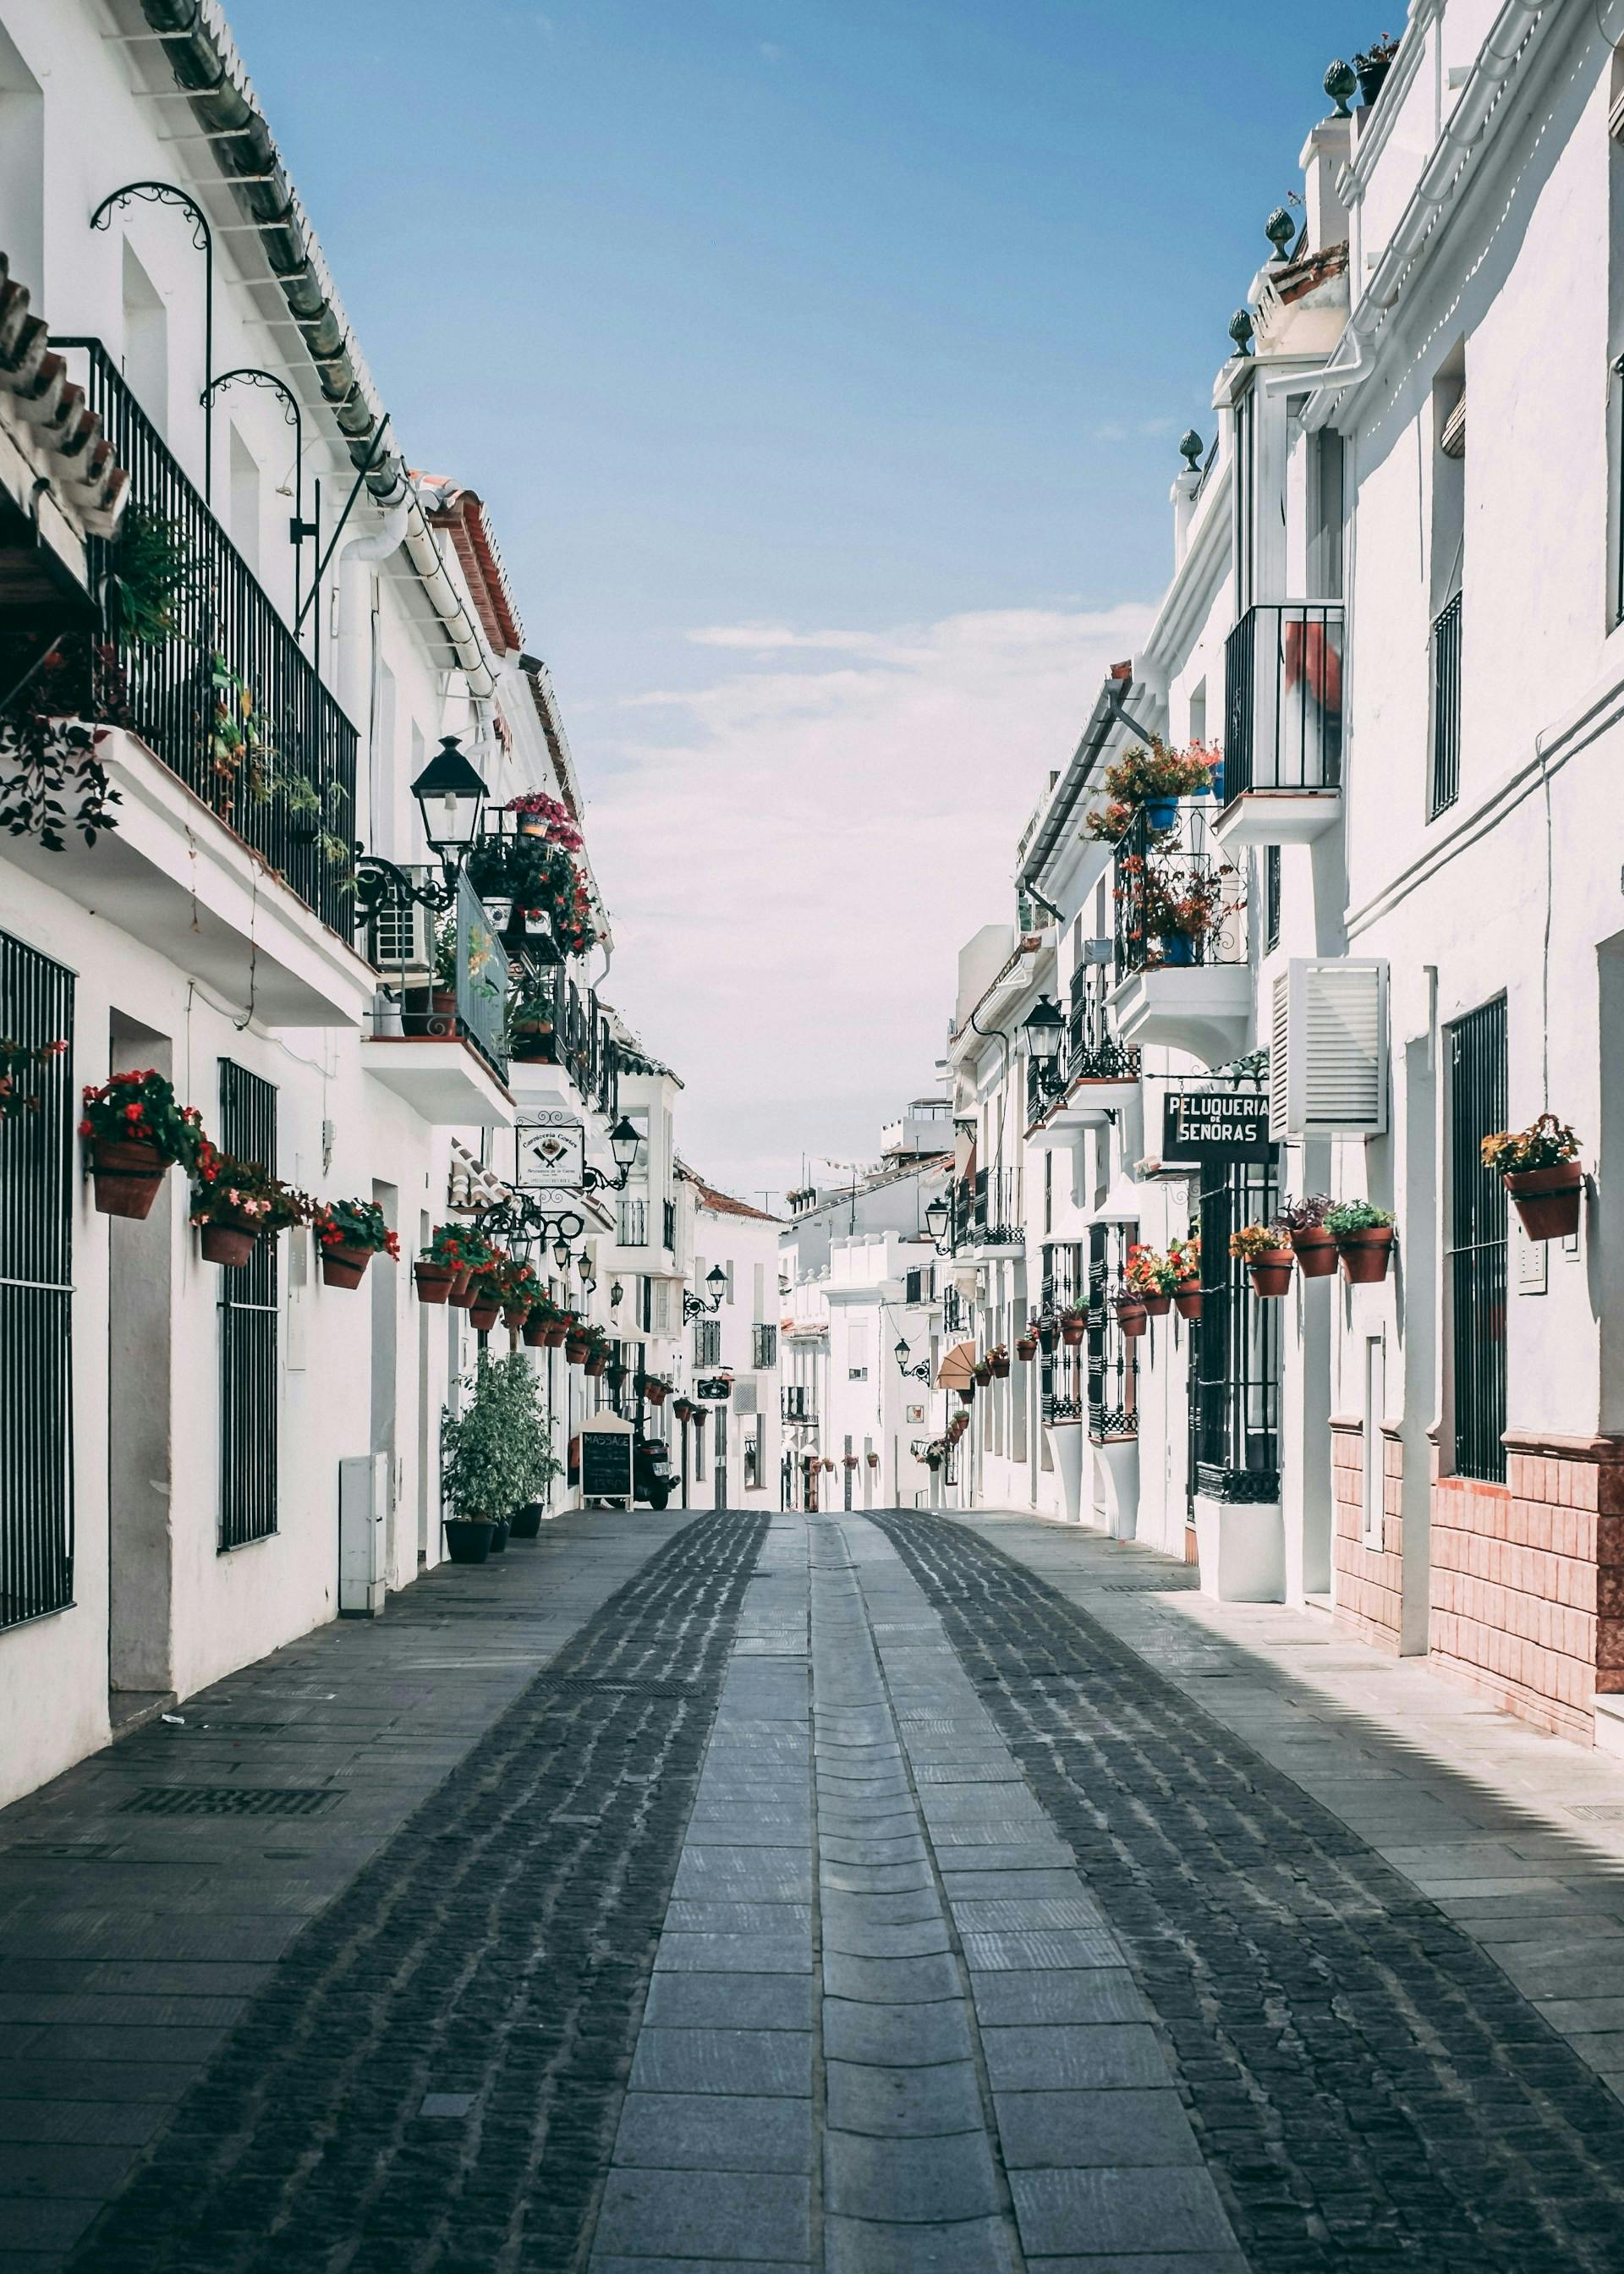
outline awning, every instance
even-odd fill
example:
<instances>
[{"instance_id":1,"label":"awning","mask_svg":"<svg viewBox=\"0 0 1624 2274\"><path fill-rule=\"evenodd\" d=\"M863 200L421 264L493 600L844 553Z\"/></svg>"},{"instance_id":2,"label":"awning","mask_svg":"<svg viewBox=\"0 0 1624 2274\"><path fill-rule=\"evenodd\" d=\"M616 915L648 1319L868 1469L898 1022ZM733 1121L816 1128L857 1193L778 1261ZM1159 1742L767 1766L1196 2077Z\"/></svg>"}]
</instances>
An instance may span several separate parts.
<instances>
[{"instance_id":1,"label":"awning","mask_svg":"<svg viewBox=\"0 0 1624 2274\"><path fill-rule=\"evenodd\" d=\"M972 1381L977 1359L976 1345L971 1341L966 1341L953 1346L941 1359L936 1383L937 1388L959 1389L967 1386Z\"/></svg>"}]
</instances>

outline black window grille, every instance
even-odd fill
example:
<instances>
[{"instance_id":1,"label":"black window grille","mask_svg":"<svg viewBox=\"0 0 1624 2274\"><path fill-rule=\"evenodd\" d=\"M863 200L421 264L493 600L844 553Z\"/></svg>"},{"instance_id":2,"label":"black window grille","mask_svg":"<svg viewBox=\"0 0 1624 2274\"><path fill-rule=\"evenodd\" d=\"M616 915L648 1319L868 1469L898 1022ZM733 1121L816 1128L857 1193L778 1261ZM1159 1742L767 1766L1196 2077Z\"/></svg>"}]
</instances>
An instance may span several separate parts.
<instances>
[{"instance_id":1,"label":"black window grille","mask_svg":"<svg viewBox=\"0 0 1624 2274\"><path fill-rule=\"evenodd\" d=\"M1278 948L1281 936L1282 890L1282 847L1272 844L1265 847L1264 900L1265 904L1265 952L1271 952Z\"/></svg>"},{"instance_id":2,"label":"black window grille","mask_svg":"<svg viewBox=\"0 0 1624 2274\"><path fill-rule=\"evenodd\" d=\"M1239 620L1226 643L1226 716L1223 793L1228 801L1256 790L1328 791L1340 784L1342 732L1342 608L1338 602L1294 602L1253 606Z\"/></svg>"},{"instance_id":3,"label":"black window grille","mask_svg":"<svg viewBox=\"0 0 1624 2274\"><path fill-rule=\"evenodd\" d=\"M74 1107L71 1073L74 984L72 974L15 938L0 932L0 1038L34 1049L64 1040L70 1050L20 1066L14 1076L18 1094L38 1098L37 1109L0 1114L0 1413L4 1416L5 1456L0 1462L0 1627L64 1609L73 1601L73 1433L71 1321Z\"/></svg>"},{"instance_id":4,"label":"black window grille","mask_svg":"<svg viewBox=\"0 0 1624 2274\"><path fill-rule=\"evenodd\" d=\"M279 1442L277 1239L257 1239L249 1264L220 1269L221 1361L221 1480L220 1549L223 1552L277 1532ZM220 1141L222 1150L275 1171L277 1161L277 1095L275 1087L233 1062L220 1060Z\"/></svg>"},{"instance_id":5,"label":"black window grille","mask_svg":"<svg viewBox=\"0 0 1624 2274\"><path fill-rule=\"evenodd\" d=\"M753 1367L760 1371L773 1368L778 1363L778 1329L775 1324L756 1322L753 1328Z\"/></svg>"},{"instance_id":6,"label":"black window grille","mask_svg":"<svg viewBox=\"0 0 1624 2274\"><path fill-rule=\"evenodd\" d=\"M1500 1482L1507 1474L1503 1435L1507 1410L1506 1334L1507 1202L1500 1176L1481 1163L1481 1139L1506 1126L1508 1107L1505 998L1496 998L1449 1028L1451 1184L1448 1265L1451 1308L1451 1381L1455 1473Z\"/></svg>"},{"instance_id":7,"label":"black window grille","mask_svg":"<svg viewBox=\"0 0 1624 2274\"><path fill-rule=\"evenodd\" d=\"M1090 1436L1097 1442L1135 1435L1138 1428L1138 1344L1124 1333L1113 1299L1124 1284L1124 1273L1129 1247L1138 1239L1138 1226L1094 1224L1089 1229L1088 1318L1086 1342L1087 1411Z\"/></svg>"},{"instance_id":8,"label":"black window grille","mask_svg":"<svg viewBox=\"0 0 1624 2274\"><path fill-rule=\"evenodd\" d=\"M1069 1345L1057 1337L1054 1351L1043 1355L1040 1384L1044 1420L1053 1422L1081 1419L1084 1413L1086 1396L1086 1352L1083 1344ZM1042 1306L1056 1317L1068 1309L1086 1310L1089 1299L1089 1286L1081 1244L1058 1241L1043 1247Z\"/></svg>"},{"instance_id":9,"label":"black window grille","mask_svg":"<svg viewBox=\"0 0 1624 2274\"><path fill-rule=\"evenodd\" d=\"M673 1252L676 1245L676 1211L674 1201L667 1200L663 1202L662 1245L667 1252Z\"/></svg>"},{"instance_id":10,"label":"black window grille","mask_svg":"<svg viewBox=\"0 0 1624 2274\"><path fill-rule=\"evenodd\" d=\"M912 1269L906 1274L905 1285L905 1303L911 1306L921 1303L923 1275L920 1269Z\"/></svg>"},{"instance_id":11,"label":"black window grille","mask_svg":"<svg viewBox=\"0 0 1624 2274\"><path fill-rule=\"evenodd\" d=\"M1458 798L1460 779L1462 693L1462 597L1458 592L1443 608L1432 623L1431 639L1431 669L1432 718L1432 769L1429 800L1429 818L1449 808Z\"/></svg>"},{"instance_id":12,"label":"black window grille","mask_svg":"<svg viewBox=\"0 0 1624 2274\"><path fill-rule=\"evenodd\" d=\"M1211 1497L1235 1502L1268 1502L1279 1493L1280 1302L1256 1297L1244 1263L1229 1255L1229 1234L1246 1224L1271 1220L1281 1199L1273 1164L1248 1163L1206 1171L1199 1200L1203 1302L1200 1321L1192 1329L1192 1450L1195 1490Z\"/></svg>"},{"instance_id":13,"label":"black window grille","mask_svg":"<svg viewBox=\"0 0 1624 2274\"><path fill-rule=\"evenodd\" d=\"M706 1367L718 1365L721 1358L721 1324L718 1319L695 1321L694 1330L694 1361L696 1366Z\"/></svg>"}]
</instances>

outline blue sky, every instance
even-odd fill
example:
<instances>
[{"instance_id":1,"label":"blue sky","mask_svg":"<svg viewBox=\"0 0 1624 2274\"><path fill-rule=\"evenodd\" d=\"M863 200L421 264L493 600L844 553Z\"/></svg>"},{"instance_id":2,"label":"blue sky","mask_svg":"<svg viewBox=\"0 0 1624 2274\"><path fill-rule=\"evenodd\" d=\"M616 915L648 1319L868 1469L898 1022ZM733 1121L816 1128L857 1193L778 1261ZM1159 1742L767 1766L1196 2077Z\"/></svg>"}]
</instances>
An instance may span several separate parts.
<instances>
[{"instance_id":1,"label":"blue sky","mask_svg":"<svg viewBox=\"0 0 1624 2274\"><path fill-rule=\"evenodd\" d=\"M487 498L533 648L551 665L590 795L603 809L593 847L621 939L612 990L689 1079L691 1140L715 1174L782 1187L805 1151L862 1152L897 1091L926 1084L951 1001L952 946L981 922L1003 918L1013 834L1088 704L1114 638L1123 653L1167 573L1177 436L1214 427L1209 395L1229 319L1267 250L1261 222L1291 187L1326 65L1402 19L1343 9L1013 0L230 0L232 25L410 456ZM805 773L823 765L838 865L783 925L781 885L819 823ZM905 870L908 977L875 1001L876 944L897 963L891 904ZM759 1049L790 1007L798 1027L785 1048L741 1081L740 1045ZM884 842L865 842L863 785L885 777ZM943 660L974 653L966 689Z\"/></svg>"}]
</instances>

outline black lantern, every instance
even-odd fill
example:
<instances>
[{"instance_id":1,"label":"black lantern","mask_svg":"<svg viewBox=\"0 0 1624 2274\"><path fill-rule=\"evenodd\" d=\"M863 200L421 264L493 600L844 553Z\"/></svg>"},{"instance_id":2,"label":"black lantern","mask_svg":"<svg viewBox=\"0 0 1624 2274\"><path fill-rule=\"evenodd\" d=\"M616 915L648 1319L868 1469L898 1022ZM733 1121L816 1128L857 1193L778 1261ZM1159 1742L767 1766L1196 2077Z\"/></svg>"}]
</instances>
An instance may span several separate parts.
<instances>
[{"instance_id":1,"label":"black lantern","mask_svg":"<svg viewBox=\"0 0 1624 2274\"><path fill-rule=\"evenodd\" d=\"M578 1283L583 1298L589 1301L595 1291L598 1283L588 1259L583 1254L578 1272Z\"/></svg>"},{"instance_id":2,"label":"black lantern","mask_svg":"<svg viewBox=\"0 0 1624 2274\"><path fill-rule=\"evenodd\" d=\"M455 735L443 738L439 750L412 784L410 792L420 806L426 844L448 870L460 865L470 850L477 835L487 789L482 779L463 753Z\"/></svg>"},{"instance_id":3,"label":"black lantern","mask_svg":"<svg viewBox=\"0 0 1624 2274\"><path fill-rule=\"evenodd\" d=\"M610 1131L608 1142L613 1158L623 1178L628 1176L635 1162L642 1140L641 1133L627 1116L622 1116Z\"/></svg>"},{"instance_id":4,"label":"black lantern","mask_svg":"<svg viewBox=\"0 0 1624 2274\"><path fill-rule=\"evenodd\" d=\"M1028 1055L1034 1062L1048 1070L1058 1060L1065 1029L1064 1014L1046 992L1041 996L1022 1027Z\"/></svg>"},{"instance_id":5,"label":"black lantern","mask_svg":"<svg viewBox=\"0 0 1624 2274\"><path fill-rule=\"evenodd\" d=\"M925 1228L932 1239L939 1242L947 1228L950 1213L948 1203L944 1195L937 1194L927 1206L924 1211Z\"/></svg>"},{"instance_id":6,"label":"black lantern","mask_svg":"<svg viewBox=\"0 0 1624 2274\"><path fill-rule=\"evenodd\" d=\"M553 1253L555 1263L560 1273L567 1272L570 1263L572 1252L568 1239L560 1230L553 1241Z\"/></svg>"},{"instance_id":7,"label":"black lantern","mask_svg":"<svg viewBox=\"0 0 1624 2274\"><path fill-rule=\"evenodd\" d=\"M900 1373L906 1377L926 1381L929 1379L930 1369L929 1360L921 1360L914 1365L909 1365L910 1345L905 1338L898 1338L894 1346L894 1355Z\"/></svg>"},{"instance_id":8,"label":"black lantern","mask_svg":"<svg viewBox=\"0 0 1624 2274\"><path fill-rule=\"evenodd\" d=\"M726 1270L718 1265L713 1267L706 1275L705 1284L711 1296L711 1307L714 1311L719 1308L727 1287L727 1275Z\"/></svg>"}]
</instances>

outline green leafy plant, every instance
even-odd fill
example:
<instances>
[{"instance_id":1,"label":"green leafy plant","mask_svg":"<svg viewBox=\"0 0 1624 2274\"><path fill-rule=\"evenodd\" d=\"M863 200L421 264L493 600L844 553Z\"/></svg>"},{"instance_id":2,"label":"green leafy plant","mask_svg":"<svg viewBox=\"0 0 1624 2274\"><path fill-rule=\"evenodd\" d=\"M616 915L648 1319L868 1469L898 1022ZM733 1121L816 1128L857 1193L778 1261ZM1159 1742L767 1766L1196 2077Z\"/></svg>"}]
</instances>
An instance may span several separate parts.
<instances>
[{"instance_id":1,"label":"green leafy plant","mask_svg":"<svg viewBox=\"0 0 1624 2274\"><path fill-rule=\"evenodd\" d=\"M1282 1223L1274 1221L1267 1224L1252 1224L1237 1230L1229 1237L1229 1252L1232 1257L1250 1264L1289 1248L1289 1234Z\"/></svg>"},{"instance_id":2,"label":"green leafy plant","mask_svg":"<svg viewBox=\"0 0 1624 2274\"><path fill-rule=\"evenodd\" d=\"M457 1270L478 1269L489 1263L495 1254L489 1242L470 1226L448 1224L436 1227L428 1247L421 1251L428 1261L447 1265Z\"/></svg>"},{"instance_id":3,"label":"green leafy plant","mask_svg":"<svg viewBox=\"0 0 1624 2274\"><path fill-rule=\"evenodd\" d=\"M1521 1173L1553 1167L1578 1159L1581 1147L1574 1129L1545 1112L1527 1128L1517 1132L1502 1131L1485 1136L1480 1144L1483 1165L1503 1173Z\"/></svg>"},{"instance_id":4,"label":"green leafy plant","mask_svg":"<svg viewBox=\"0 0 1624 2274\"><path fill-rule=\"evenodd\" d=\"M8 1037L0 1037L0 1121L20 1118L23 1115L39 1111L41 1098L33 1085L43 1073L49 1060L65 1052L68 1046L64 1039L37 1046L20 1043Z\"/></svg>"},{"instance_id":5,"label":"green leafy plant","mask_svg":"<svg viewBox=\"0 0 1624 2274\"><path fill-rule=\"evenodd\" d=\"M304 1195L271 1173L263 1164L223 1153L206 1143L193 1168L190 1221L195 1225L222 1223L270 1235L310 1220L313 1204Z\"/></svg>"},{"instance_id":6,"label":"green leafy plant","mask_svg":"<svg viewBox=\"0 0 1624 2274\"><path fill-rule=\"evenodd\" d=\"M152 507L132 501L121 519L107 576L106 597L110 624L117 640L125 646L154 647L189 637L178 620L184 603L199 599L204 589L203 568L190 551L182 529Z\"/></svg>"},{"instance_id":7,"label":"green leafy plant","mask_svg":"<svg viewBox=\"0 0 1624 2274\"><path fill-rule=\"evenodd\" d=\"M79 1135L89 1141L152 1144L166 1164L178 1163L192 1171L218 1157L203 1132L200 1114L195 1107L180 1107L169 1081L154 1069L121 1072L111 1076L106 1084L85 1088Z\"/></svg>"},{"instance_id":8,"label":"green leafy plant","mask_svg":"<svg viewBox=\"0 0 1624 2274\"><path fill-rule=\"evenodd\" d=\"M535 1368L522 1352L516 1352L494 1363L498 1386L507 1412L512 1444L522 1473L513 1507L540 1498L550 1485L563 1471L554 1451L550 1427L541 1403L539 1382Z\"/></svg>"},{"instance_id":9,"label":"green leafy plant","mask_svg":"<svg viewBox=\"0 0 1624 2274\"><path fill-rule=\"evenodd\" d=\"M1287 1199L1282 1206L1279 1220L1290 1232L1300 1232L1325 1228L1327 1217L1335 1204L1328 1194L1309 1194L1299 1200Z\"/></svg>"},{"instance_id":10,"label":"green leafy plant","mask_svg":"<svg viewBox=\"0 0 1624 2274\"><path fill-rule=\"evenodd\" d=\"M468 1395L460 1411L443 1408L440 1441L442 1498L455 1517L466 1521L500 1521L530 1496L527 1488L533 1467L523 1432L515 1427L515 1395L507 1371L512 1360L494 1359L482 1352L473 1375L463 1377L459 1385Z\"/></svg>"},{"instance_id":11,"label":"green leafy plant","mask_svg":"<svg viewBox=\"0 0 1624 2274\"><path fill-rule=\"evenodd\" d=\"M1324 1228L1338 1239L1364 1231L1392 1227L1394 1221L1393 1213L1360 1198L1335 1204L1327 1209L1323 1218Z\"/></svg>"},{"instance_id":12,"label":"green leafy plant","mask_svg":"<svg viewBox=\"0 0 1624 2274\"><path fill-rule=\"evenodd\" d=\"M389 1228L380 1205L363 1199L314 1203L309 1218L321 1247L388 1254L392 1257L399 1257L398 1236Z\"/></svg>"}]
</instances>

